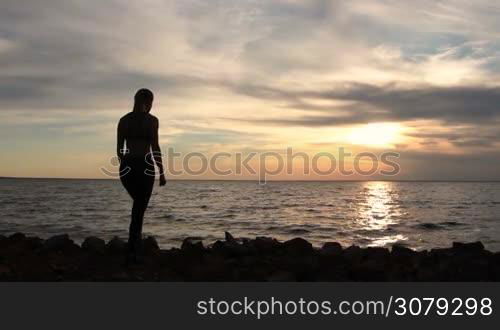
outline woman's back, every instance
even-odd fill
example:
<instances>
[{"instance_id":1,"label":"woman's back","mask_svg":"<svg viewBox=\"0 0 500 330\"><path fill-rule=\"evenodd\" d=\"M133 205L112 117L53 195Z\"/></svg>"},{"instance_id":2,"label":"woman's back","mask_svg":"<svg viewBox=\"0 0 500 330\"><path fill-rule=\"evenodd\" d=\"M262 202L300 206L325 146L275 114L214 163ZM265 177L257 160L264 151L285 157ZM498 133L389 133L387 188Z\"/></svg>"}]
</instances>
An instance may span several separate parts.
<instances>
[{"instance_id":1,"label":"woman's back","mask_svg":"<svg viewBox=\"0 0 500 330\"><path fill-rule=\"evenodd\" d=\"M148 113L140 112L130 112L121 118L119 123L118 130L120 131L126 142L126 147L127 151L124 156L127 157L143 157L151 151L151 146L154 138L155 120L156 118Z\"/></svg>"}]
</instances>

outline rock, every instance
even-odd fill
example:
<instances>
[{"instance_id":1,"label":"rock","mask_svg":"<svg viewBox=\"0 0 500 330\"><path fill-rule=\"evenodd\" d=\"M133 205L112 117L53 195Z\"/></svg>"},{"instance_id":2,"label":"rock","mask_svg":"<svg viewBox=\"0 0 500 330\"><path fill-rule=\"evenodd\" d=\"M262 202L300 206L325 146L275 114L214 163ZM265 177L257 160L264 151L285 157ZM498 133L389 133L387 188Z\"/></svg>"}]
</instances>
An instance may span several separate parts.
<instances>
[{"instance_id":1,"label":"rock","mask_svg":"<svg viewBox=\"0 0 500 330\"><path fill-rule=\"evenodd\" d=\"M281 243L276 240L277 239L266 237L257 237L254 241L250 241L246 244L250 245L258 251L258 252L263 253L274 253L281 247Z\"/></svg>"},{"instance_id":2,"label":"rock","mask_svg":"<svg viewBox=\"0 0 500 330\"><path fill-rule=\"evenodd\" d=\"M143 249L146 254L152 254L157 253L160 249L155 237L152 236L148 236L147 238L143 240Z\"/></svg>"},{"instance_id":3,"label":"rock","mask_svg":"<svg viewBox=\"0 0 500 330\"><path fill-rule=\"evenodd\" d=\"M115 236L108 242L106 246L108 250L114 253L123 253L126 251L127 245L123 240L116 236Z\"/></svg>"},{"instance_id":4,"label":"rock","mask_svg":"<svg viewBox=\"0 0 500 330\"><path fill-rule=\"evenodd\" d=\"M226 230L225 235L225 240L229 243L237 243L236 239L228 232Z\"/></svg>"},{"instance_id":5,"label":"rock","mask_svg":"<svg viewBox=\"0 0 500 330\"><path fill-rule=\"evenodd\" d=\"M311 254L313 251L313 247L311 243L301 238L294 238L283 243L284 247L289 253L294 254L300 255Z\"/></svg>"},{"instance_id":6,"label":"rock","mask_svg":"<svg viewBox=\"0 0 500 330\"><path fill-rule=\"evenodd\" d=\"M285 271L277 271L267 278L267 281L274 282L292 282L297 280L295 275L293 273Z\"/></svg>"},{"instance_id":7,"label":"rock","mask_svg":"<svg viewBox=\"0 0 500 330\"><path fill-rule=\"evenodd\" d=\"M104 252L106 245L105 241L99 238L95 237L87 237L82 244L82 248L87 251L94 253L99 253Z\"/></svg>"},{"instance_id":8,"label":"rock","mask_svg":"<svg viewBox=\"0 0 500 330\"><path fill-rule=\"evenodd\" d=\"M32 237L27 239L27 247L28 245L31 250L37 250L43 248L44 242L45 241L37 237ZM75 245L76 244L72 244L73 249Z\"/></svg>"},{"instance_id":9,"label":"rock","mask_svg":"<svg viewBox=\"0 0 500 330\"><path fill-rule=\"evenodd\" d=\"M43 244L43 248L50 251L58 251L65 250L69 248L73 248L77 245L74 244L73 240L71 240L67 234L63 234L61 235L57 235L50 238L46 240Z\"/></svg>"},{"instance_id":10,"label":"rock","mask_svg":"<svg viewBox=\"0 0 500 330\"><path fill-rule=\"evenodd\" d=\"M365 249L364 253L366 258L373 259L382 259L386 258L390 256L390 253L388 249L387 248L379 247L369 247Z\"/></svg>"},{"instance_id":11,"label":"rock","mask_svg":"<svg viewBox=\"0 0 500 330\"><path fill-rule=\"evenodd\" d=\"M11 269L7 266L5 265L1 265L0 263L0 279L6 278L10 277L11 273Z\"/></svg>"},{"instance_id":12,"label":"rock","mask_svg":"<svg viewBox=\"0 0 500 330\"><path fill-rule=\"evenodd\" d=\"M213 251L220 253L224 253L226 249L226 243L223 241L217 240L217 241L213 243L211 247Z\"/></svg>"},{"instance_id":13,"label":"rock","mask_svg":"<svg viewBox=\"0 0 500 330\"><path fill-rule=\"evenodd\" d=\"M120 271L122 272L117 272L112 274L111 276L111 280L116 281L130 281L131 279L131 278L126 272Z\"/></svg>"},{"instance_id":14,"label":"rock","mask_svg":"<svg viewBox=\"0 0 500 330\"><path fill-rule=\"evenodd\" d=\"M434 258L437 259L449 258L453 257L454 253L453 249L451 248L438 248L434 249L431 249L430 253L429 251L429 256Z\"/></svg>"},{"instance_id":15,"label":"rock","mask_svg":"<svg viewBox=\"0 0 500 330\"><path fill-rule=\"evenodd\" d=\"M212 250L217 253L227 256L236 257L244 256L256 253L256 249L252 249L252 246L248 244L241 244L236 242L236 241L216 241L212 246Z\"/></svg>"},{"instance_id":16,"label":"rock","mask_svg":"<svg viewBox=\"0 0 500 330\"><path fill-rule=\"evenodd\" d=\"M355 280L360 281L386 281L386 272L387 268L385 264L376 259L370 258L366 259L362 259L364 260L359 263L355 264L352 269L353 275Z\"/></svg>"},{"instance_id":17,"label":"rock","mask_svg":"<svg viewBox=\"0 0 500 330\"><path fill-rule=\"evenodd\" d=\"M326 242L322 247L320 251L321 254L327 256L337 256L341 254L342 254L342 247L339 243L335 242Z\"/></svg>"},{"instance_id":18,"label":"rock","mask_svg":"<svg viewBox=\"0 0 500 330\"><path fill-rule=\"evenodd\" d=\"M423 251L415 251L396 244L391 251L385 248L363 248L351 246L344 249L336 242L325 243L318 251L306 240L298 238L282 243L272 238L261 237L251 240L236 239L228 233L225 240L218 241L209 248L204 247L200 238L190 237L184 240L181 249L160 250L156 241L152 236L142 240L142 247L151 253L144 257L144 262L123 267L126 243L116 237L107 243L96 237L85 238L81 249L66 235L55 236L45 241L38 238L17 234L4 238L0 237L0 281L88 281L92 280L107 281L155 281L159 280L180 281L374 281L500 281L500 254L487 251L481 243L455 243L452 248ZM103 251L101 250L121 253L80 253L77 251Z\"/></svg>"},{"instance_id":19,"label":"rock","mask_svg":"<svg viewBox=\"0 0 500 330\"><path fill-rule=\"evenodd\" d=\"M393 245L392 248L391 255L395 257L411 257L417 255L417 252L409 248L399 245Z\"/></svg>"},{"instance_id":20,"label":"rock","mask_svg":"<svg viewBox=\"0 0 500 330\"><path fill-rule=\"evenodd\" d=\"M11 235L1 244L4 244L8 246L17 246L26 242L26 235L25 235L21 233L16 233Z\"/></svg>"},{"instance_id":21,"label":"rock","mask_svg":"<svg viewBox=\"0 0 500 330\"><path fill-rule=\"evenodd\" d=\"M347 258L350 261L356 260L362 257L363 251L359 246L353 245L351 246L350 246L343 251L343 256Z\"/></svg>"},{"instance_id":22,"label":"rock","mask_svg":"<svg viewBox=\"0 0 500 330\"><path fill-rule=\"evenodd\" d=\"M37 237L28 237L21 233L17 233L12 235L7 238L0 239L0 249L7 248L10 253L15 254L21 254L27 252L32 252L41 248L43 244L41 243L44 241Z\"/></svg>"},{"instance_id":23,"label":"rock","mask_svg":"<svg viewBox=\"0 0 500 330\"><path fill-rule=\"evenodd\" d=\"M183 240L183 242L181 246L181 250L185 251L194 252L203 252L206 250L205 249L202 242L199 238L190 237L188 237Z\"/></svg>"},{"instance_id":24,"label":"rock","mask_svg":"<svg viewBox=\"0 0 500 330\"><path fill-rule=\"evenodd\" d=\"M26 235L22 233L14 233L8 237L9 243L16 243L22 241L26 239Z\"/></svg>"},{"instance_id":25,"label":"rock","mask_svg":"<svg viewBox=\"0 0 500 330\"><path fill-rule=\"evenodd\" d=\"M479 253L484 251L484 245L480 242L467 243L453 242L453 249L460 253Z\"/></svg>"}]
</instances>

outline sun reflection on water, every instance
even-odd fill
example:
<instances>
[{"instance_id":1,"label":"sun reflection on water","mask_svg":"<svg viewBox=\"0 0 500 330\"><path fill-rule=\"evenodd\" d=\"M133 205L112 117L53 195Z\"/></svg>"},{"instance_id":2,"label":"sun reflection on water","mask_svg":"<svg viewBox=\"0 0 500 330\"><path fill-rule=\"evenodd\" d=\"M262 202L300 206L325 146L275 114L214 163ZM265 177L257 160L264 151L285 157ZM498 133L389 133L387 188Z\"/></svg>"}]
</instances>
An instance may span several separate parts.
<instances>
[{"instance_id":1,"label":"sun reflection on water","mask_svg":"<svg viewBox=\"0 0 500 330\"><path fill-rule=\"evenodd\" d=\"M393 243L408 239L404 235L391 233L391 226L398 224L402 214L399 203L399 195L397 189L392 189L394 183L390 182L366 182L359 196L357 207L357 219L356 223L358 227L358 232L361 239L369 241L368 246L384 246Z\"/></svg>"}]
</instances>

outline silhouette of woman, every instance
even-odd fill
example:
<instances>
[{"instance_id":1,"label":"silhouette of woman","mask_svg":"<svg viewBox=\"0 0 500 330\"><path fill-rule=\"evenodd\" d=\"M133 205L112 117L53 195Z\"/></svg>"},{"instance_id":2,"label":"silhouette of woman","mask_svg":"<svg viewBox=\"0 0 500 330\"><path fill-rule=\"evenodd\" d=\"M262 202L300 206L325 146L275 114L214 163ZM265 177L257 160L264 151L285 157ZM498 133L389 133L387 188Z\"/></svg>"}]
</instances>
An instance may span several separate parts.
<instances>
[{"instance_id":1,"label":"silhouette of woman","mask_svg":"<svg viewBox=\"0 0 500 330\"><path fill-rule=\"evenodd\" d=\"M157 118L149 113L152 107L154 96L149 89L140 89L135 93L133 111L122 117L119 122L117 132L117 153L120 163L120 178L123 185L131 197L133 201L129 231L127 262L136 262L138 251L142 242L142 232L143 218L150 199L155 179L155 162L159 171L160 186L167 184L164 174L160 148L158 140L158 131L159 123Z\"/></svg>"}]
</instances>

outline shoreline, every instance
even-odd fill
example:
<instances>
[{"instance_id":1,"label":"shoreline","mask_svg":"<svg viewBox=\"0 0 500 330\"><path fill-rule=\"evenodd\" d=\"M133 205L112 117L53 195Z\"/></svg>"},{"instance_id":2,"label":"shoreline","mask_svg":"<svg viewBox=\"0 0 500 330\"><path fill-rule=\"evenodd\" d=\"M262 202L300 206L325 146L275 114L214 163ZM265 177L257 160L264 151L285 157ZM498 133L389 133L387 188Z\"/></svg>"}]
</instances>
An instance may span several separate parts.
<instances>
[{"instance_id":1,"label":"shoreline","mask_svg":"<svg viewBox=\"0 0 500 330\"><path fill-rule=\"evenodd\" d=\"M8 236L0 236L0 281L213 281L406 281L500 281L500 252L487 251L481 242L467 243L454 242L452 247L418 251L396 245L390 249L379 247L361 248L357 246L342 247L338 242L327 242L319 249L300 237L283 242L270 237L258 237L254 239L238 239L226 232L224 239L207 246L194 238L186 238L179 248L160 249L154 237L145 237L139 264L125 266L126 242L116 237L107 242L96 237L89 237L79 246L67 235L54 236L45 240L18 233Z\"/></svg>"}]
</instances>

